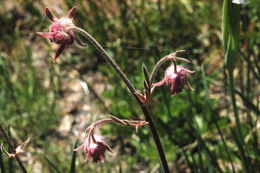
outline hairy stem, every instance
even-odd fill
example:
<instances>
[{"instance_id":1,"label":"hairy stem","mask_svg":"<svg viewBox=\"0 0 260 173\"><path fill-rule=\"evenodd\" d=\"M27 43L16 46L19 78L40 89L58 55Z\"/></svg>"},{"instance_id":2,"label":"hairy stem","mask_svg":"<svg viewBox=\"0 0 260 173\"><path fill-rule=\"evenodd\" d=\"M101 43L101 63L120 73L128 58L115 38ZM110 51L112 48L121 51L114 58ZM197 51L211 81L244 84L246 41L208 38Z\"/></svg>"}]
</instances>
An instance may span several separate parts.
<instances>
[{"instance_id":1,"label":"hairy stem","mask_svg":"<svg viewBox=\"0 0 260 173\"><path fill-rule=\"evenodd\" d=\"M23 173L27 173L27 172L24 166L19 157L16 153L15 148L9 137L5 131L5 130L2 124L0 122L0 130L8 145L13 155L14 153L15 157L15 158Z\"/></svg>"},{"instance_id":2,"label":"hairy stem","mask_svg":"<svg viewBox=\"0 0 260 173\"><path fill-rule=\"evenodd\" d=\"M78 32L85 36L94 47L99 51L102 56L112 67L119 75L138 102L144 114L146 121L149 122L149 126L155 142L157 147L158 152L160 156L160 157L164 170L165 173L169 173L169 169L167 161L165 155L159 136L153 120L151 115L147 106L145 106L142 102L136 95L136 90L134 87L120 68L115 62L106 52L96 40L87 32L80 28L76 27L69 28L76 32Z\"/></svg>"},{"instance_id":3,"label":"hairy stem","mask_svg":"<svg viewBox=\"0 0 260 173\"><path fill-rule=\"evenodd\" d=\"M120 68L115 62L106 52L101 46L89 33L82 29L78 27L72 27L68 29L70 29L74 31L78 32L85 36L95 48L99 51L102 56L112 67L120 76L127 86L132 93L135 93L136 91L136 89L134 87Z\"/></svg>"}]
</instances>

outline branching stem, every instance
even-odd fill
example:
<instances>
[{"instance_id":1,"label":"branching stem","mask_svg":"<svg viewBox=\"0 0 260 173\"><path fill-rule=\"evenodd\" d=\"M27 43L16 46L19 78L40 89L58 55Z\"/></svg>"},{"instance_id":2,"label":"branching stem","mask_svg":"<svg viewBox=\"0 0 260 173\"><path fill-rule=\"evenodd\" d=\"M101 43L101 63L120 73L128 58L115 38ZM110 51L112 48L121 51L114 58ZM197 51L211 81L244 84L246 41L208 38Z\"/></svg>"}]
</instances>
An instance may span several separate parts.
<instances>
[{"instance_id":1,"label":"branching stem","mask_svg":"<svg viewBox=\"0 0 260 173\"><path fill-rule=\"evenodd\" d=\"M115 62L106 52L101 46L89 33L82 29L78 27L72 27L68 29L70 29L75 32L81 33L82 35L86 37L93 46L99 51L102 56L112 67L118 74L125 83L132 94L136 99L138 102L144 114L146 121L149 122L149 126L155 142L157 147L158 152L160 156L161 162L163 166L164 170L165 173L169 173L169 169L167 161L165 155L159 136L156 128L151 115L147 106L148 105L144 105L140 99L136 96L136 90L134 87L120 68Z\"/></svg>"}]
</instances>

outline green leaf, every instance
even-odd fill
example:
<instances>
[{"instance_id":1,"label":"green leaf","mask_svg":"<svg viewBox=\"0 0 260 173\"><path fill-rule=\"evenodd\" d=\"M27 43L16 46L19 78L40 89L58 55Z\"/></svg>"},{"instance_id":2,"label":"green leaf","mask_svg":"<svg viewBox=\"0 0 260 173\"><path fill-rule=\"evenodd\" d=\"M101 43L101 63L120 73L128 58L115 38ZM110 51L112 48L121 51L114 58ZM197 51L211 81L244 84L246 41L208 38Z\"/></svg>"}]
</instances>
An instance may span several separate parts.
<instances>
[{"instance_id":1,"label":"green leaf","mask_svg":"<svg viewBox=\"0 0 260 173\"><path fill-rule=\"evenodd\" d=\"M229 0L224 0L223 4L222 19L222 29L223 39L223 43L225 54L225 64L228 69L228 70L233 71L234 68L237 61L239 57L239 34L240 26L239 28L240 16L240 5L234 4Z\"/></svg>"}]
</instances>

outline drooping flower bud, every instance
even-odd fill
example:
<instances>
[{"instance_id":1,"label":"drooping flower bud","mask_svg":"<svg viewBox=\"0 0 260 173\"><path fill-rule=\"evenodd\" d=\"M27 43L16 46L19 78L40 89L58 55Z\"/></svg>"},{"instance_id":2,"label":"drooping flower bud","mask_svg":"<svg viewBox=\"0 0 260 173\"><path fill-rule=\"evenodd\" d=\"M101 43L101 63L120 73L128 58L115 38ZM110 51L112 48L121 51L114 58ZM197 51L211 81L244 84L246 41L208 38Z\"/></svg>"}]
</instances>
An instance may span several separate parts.
<instances>
[{"instance_id":1,"label":"drooping flower bud","mask_svg":"<svg viewBox=\"0 0 260 173\"><path fill-rule=\"evenodd\" d=\"M174 95L179 93L182 92L183 89L185 85L191 90L193 90L191 86L188 81L187 77L187 73L194 73L194 71L191 71L184 68L178 65L176 65L172 64L171 66L166 69L165 73L165 77L159 82L152 85L156 86L160 86L164 84L165 83L170 87L171 91L171 95L174 96Z\"/></svg>"},{"instance_id":2,"label":"drooping flower bud","mask_svg":"<svg viewBox=\"0 0 260 173\"><path fill-rule=\"evenodd\" d=\"M75 35L69 28L75 27L75 25L73 23L73 19L75 15L77 7L73 7L69 12L67 16L59 19L51 13L51 12L47 7L45 10L46 16L53 22L50 27L49 30L49 32L37 32L37 35L49 39L50 41L61 45L55 55L54 60L56 60L60 55L62 53L66 46L71 44L75 41L76 37Z\"/></svg>"},{"instance_id":3,"label":"drooping flower bud","mask_svg":"<svg viewBox=\"0 0 260 173\"><path fill-rule=\"evenodd\" d=\"M86 138L83 144L79 147L73 150L75 151L79 151L83 149L85 149L84 150L86 154L85 162L88 161L89 158L92 157L94 162L102 161L102 163L105 159L105 151L107 150L111 152L112 152L111 148L108 146L104 140L104 137L96 134L93 135L94 140L93 140Z\"/></svg>"}]
</instances>

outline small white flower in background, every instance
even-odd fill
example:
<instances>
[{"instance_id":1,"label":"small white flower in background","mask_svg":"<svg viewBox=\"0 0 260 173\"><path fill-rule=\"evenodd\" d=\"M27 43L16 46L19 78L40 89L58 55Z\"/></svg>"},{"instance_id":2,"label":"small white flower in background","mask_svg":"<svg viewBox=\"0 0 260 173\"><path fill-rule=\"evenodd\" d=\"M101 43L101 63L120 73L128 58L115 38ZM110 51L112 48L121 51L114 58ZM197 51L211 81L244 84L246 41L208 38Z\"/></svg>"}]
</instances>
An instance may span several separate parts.
<instances>
[{"instance_id":1,"label":"small white flower in background","mask_svg":"<svg viewBox=\"0 0 260 173\"><path fill-rule=\"evenodd\" d=\"M249 2L246 0L232 0L232 3L237 4L247 4Z\"/></svg>"}]
</instances>

